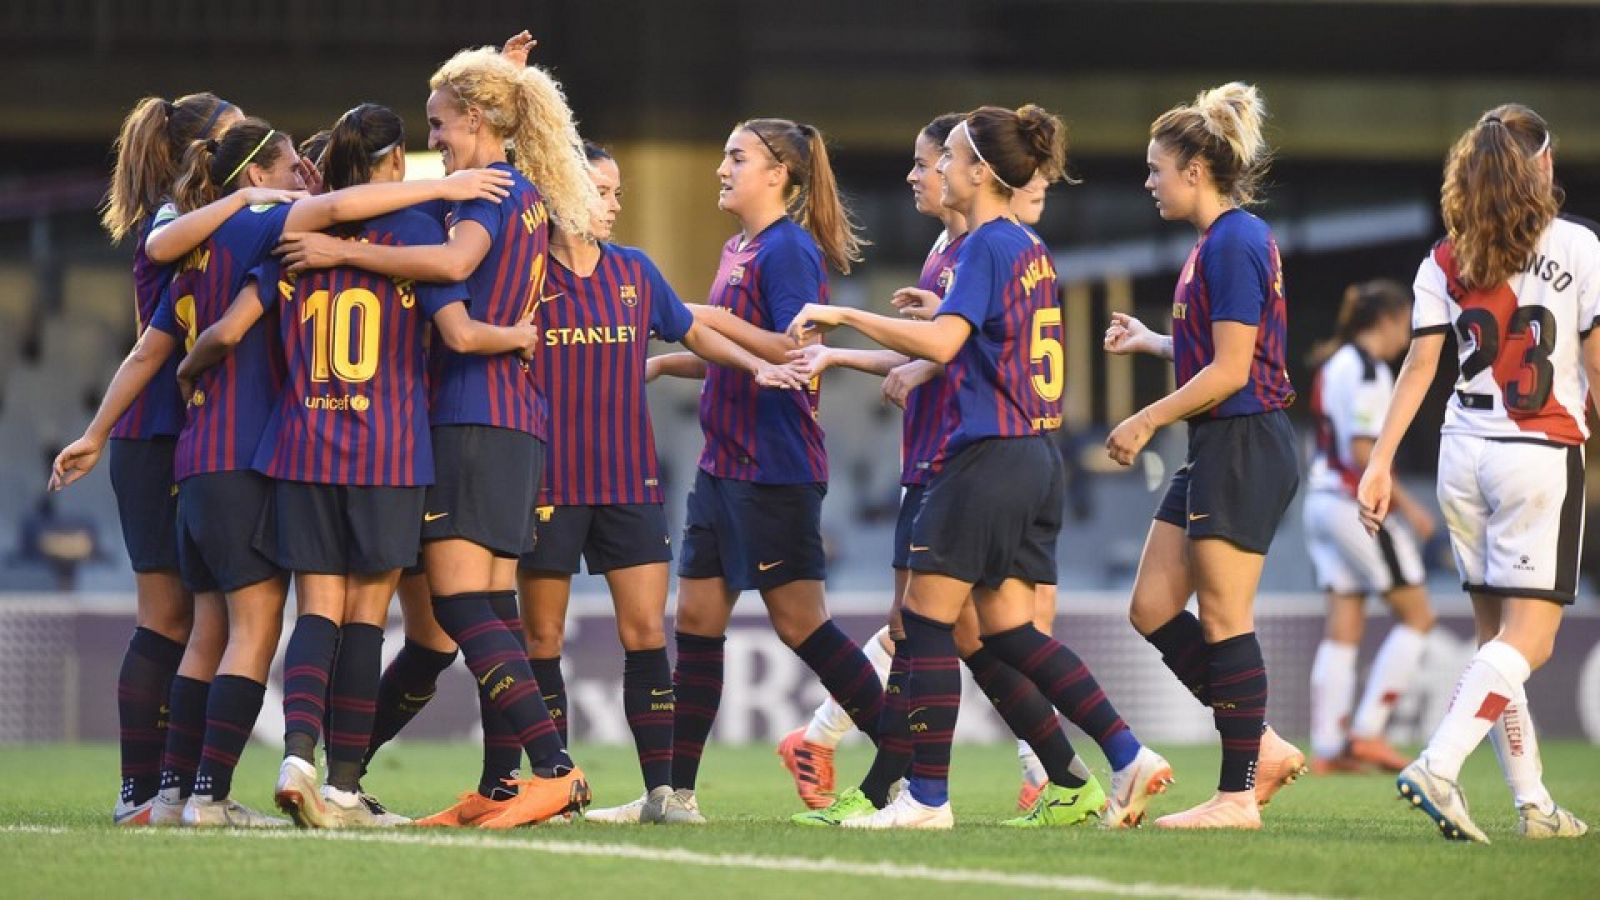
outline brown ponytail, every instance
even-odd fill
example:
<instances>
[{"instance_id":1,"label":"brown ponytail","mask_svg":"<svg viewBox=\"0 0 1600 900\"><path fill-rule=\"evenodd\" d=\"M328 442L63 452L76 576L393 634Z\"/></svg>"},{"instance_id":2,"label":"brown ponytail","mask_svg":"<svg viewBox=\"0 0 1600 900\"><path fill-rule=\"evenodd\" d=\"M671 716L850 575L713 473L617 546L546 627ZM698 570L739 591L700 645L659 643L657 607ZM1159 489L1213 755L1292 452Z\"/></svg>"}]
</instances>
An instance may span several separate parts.
<instances>
[{"instance_id":1,"label":"brown ponytail","mask_svg":"<svg viewBox=\"0 0 1600 900\"><path fill-rule=\"evenodd\" d=\"M1365 282L1352 284L1347 287L1342 298L1333 336L1315 345L1307 360L1308 368L1318 368L1342 346L1373 327L1389 316L1409 309L1412 304L1411 293L1395 280L1381 278Z\"/></svg>"},{"instance_id":2,"label":"brown ponytail","mask_svg":"<svg viewBox=\"0 0 1600 900\"><path fill-rule=\"evenodd\" d=\"M172 187L172 198L180 212L189 212L206 205L233 191L243 178L245 167L251 163L265 168L273 165L287 146L292 150L287 134L275 131L267 122L257 118L246 117L233 124L219 138L192 141L184 154L180 171Z\"/></svg>"},{"instance_id":3,"label":"brown ponytail","mask_svg":"<svg viewBox=\"0 0 1600 900\"><path fill-rule=\"evenodd\" d=\"M113 147L115 160L101 215L102 225L115 241L119 242L157 208L167 196L179 169L180 159L191 141L212 136L220 118L232 105L210 93L196 93L171 102L159 97L147 97L139 101L125 119Z\"/></svg>"},{"instance_id":4,"label":"brown ponytail","mask_svg":"<svg viewBox=\"0 0 1600 900\"><path fill-rule=\"evenodd\" d=\"M1448 157L1441 194L1441 214L1458 263L1461 282L1468 287L1489 288L1504 282L1526 265L1539 240L1559 210L1561 198L1537 159L1552 139L1546 122L1534 111L1517 103L1493 108L1457 140Z\"/></svg>"},{"instance_id":5,"label":"brown ponytail","mask_svg":"<svg viewBox=\"0 0 1600 900\"><path fill-rule=\"evenodd\" d=\"M739 128L753 133L769 151L788 170L790 191L786 199L790 216L805 228L817 242L829 264L841 273L848 274L853 264L862 261L861 248L870 243L859 236L859 227L839 192L822 133L813 126L784 119L760 118L741 123Z\"/></svg>"},{"instance_id":6,"label":"brown ponytail","mask_svg":"<svg viewBox=\"0 0 1600 900\"><path fill-rule=\"evenodd\" d=\"M1057 116L1034 104L1027 104L1015 111L995 106L980 107L965 117L966 130L978 157L994 171L1004 196L1027 185L1037 173L1051 182L1065 179L1075 184L1066 174L1067 141L1065 127Z\"/></svg>"}]
</instances>

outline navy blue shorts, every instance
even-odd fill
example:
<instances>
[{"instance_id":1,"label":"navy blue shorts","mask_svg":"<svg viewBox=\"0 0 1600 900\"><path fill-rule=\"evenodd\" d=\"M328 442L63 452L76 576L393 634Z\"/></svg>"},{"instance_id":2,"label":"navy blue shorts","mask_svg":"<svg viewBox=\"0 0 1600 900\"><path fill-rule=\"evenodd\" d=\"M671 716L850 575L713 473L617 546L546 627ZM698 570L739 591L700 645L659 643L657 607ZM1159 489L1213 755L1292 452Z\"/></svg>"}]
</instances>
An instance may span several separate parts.
<instances>
[{"instance_id":1,"label":"navy blue shorts","mask_svg":"<svg viewBox=\"0 0 1600 900\"><path fill-rule=\"evenodd\" d=\"M672 558L667 520L663 504L613 504L538 507L535 548L520 557L519 568L525 571L577 574L581 557L591 575L645 564L670 562Z\"/></svg>"},{"instance_id":2,"label":"navy blue shorts","mask_svg":"<svg viewBox=\"0 0 1600 900\"><path fill-rule=\"evenodd\" d=\"M250 469L193 475L181 482L178 507L178 548L182 582L193 592L230 592L280 575L280 568L256 547L269 521L274 482Z\"/></svg>"},{"instance_id":3,"label":"navy blue shorts","mask_svg":"<svg viewBox=\"0 0 1600 900\"><path fill-rule=\"evenodd\" d=\"M920 510L927 490L927 484L903 485L903 493L895 528L892 564L892 569L905 570L909 568L909 562L912 527L916 516Z\"/></svg>"},{"instance_id":4,"label":"navy blue shorts","mask_svg":"<svg viewBox=\"0 0 1600 900\"><path fill-rule=\"evenodd\" d=\"M466 540L486 548L499 557L516 558L534 548L534 510L542 481L546 445L534 436L518 430L478 425L437 426L431 429L435 467L435 483L427 489L421 536L423 542L451 539Z\"/></svg>"},{"instance_id":5,"label":"navy blue shorts","mask_svg":"<svg viewBox=\"0 0 1600 900\"><path fill-rule=\"evenodd\" d=\"M821 505L827 489L826 483L771 485L716 477L700 470L687 501L686 522L678 573L683 578L723 578L729 590L768 590L796 580L823 580L826 576L826 558L820 524Z\"/></svg>"},{"instance_id":6,"label":"navy blue shorts","mask_svg":"<svg viewBox=\"0 0 1600 900\"><path fill-rule=\"evenodd\" d=\"M1038 583L1057 583L1056 542L1061 528L1065 491L1065 475L1061 456L1047 437L1036 435L1016 438L992 438L972 444L950 459L930 483L912 527L908 569L944 575L985 588L995 589L1010 577Z\"/></svg>"},{"instance_id":7,"label":"navy blue shorts","mask_svg":"<svg viewBox=\"0 0 1600 900\"><path fill-rule=\"evenodd\" d=\"M426 486L351 486L277 480L266 524L257 547L286 571L336 575L377 575L417 563Z\"/></svg>"},{"instance_id":8,"label":"navy blue shorts","mask_svg":"<svg viewBox=\"0 0 1600 900\"><path fill-rule=\"evenodd\" d=\"M177 518L178 488L172 476L176 438L155 438L151 439L114 439L110 442L109 471L125 543L134 572L141 573L179 570Z\"/></svg>"},{"instance_id":9,"label":"navy blue shorts","mask_svg":"<svg viewBox=\"0 0 1600 900\"><path fill-rule=\"evenodd\" d=\"M1183 528L1190 539L1223 538L1247 551L1264 555L1299 486L1299 460L1296 435L1285 412L1278 410L1262 414L1212 419L1198 419L1189 421L1187 462L1174 475L1154 518Z\"/></svg>"}]
</instances>

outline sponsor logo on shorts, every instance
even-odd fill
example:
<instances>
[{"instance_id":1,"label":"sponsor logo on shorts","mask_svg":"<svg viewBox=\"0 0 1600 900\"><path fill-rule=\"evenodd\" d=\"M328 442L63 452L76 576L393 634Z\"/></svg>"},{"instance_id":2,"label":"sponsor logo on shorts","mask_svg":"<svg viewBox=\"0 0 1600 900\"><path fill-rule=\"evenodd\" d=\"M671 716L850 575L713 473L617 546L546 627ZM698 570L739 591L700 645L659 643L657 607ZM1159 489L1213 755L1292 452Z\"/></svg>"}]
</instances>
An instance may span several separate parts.
<instances>
[{"instance_id":1,"label":"sponsor logo on shorts","mask_svg":"<svg viewBox=\"0 0 1600 900\"><path fill-rule=\"evenodd\" d=\"M758 562L758 570L761 572L767 572L783 564L786 560L779 560L772 562Z\"/></svg>"},{"instance_id":2,"label":"sponsor logo on shorts","mask_svg":"<svg viewBox=\"0 0 1600 900\"><path fill-rule=\"evenodd\" d=\"M552 521L555 509L553 505L536 507L535 513L539 521L545 523Z\"/></svg>"},{"instance_id":3,"label":"sponsor logo on shorts","mask_svg":"<svg viewBox=\"0 0 1600 900\"><path fill-rule=\"evenodd\" d=\"M1190 522L1200 521L1209 518L1211 514L1199 513L1191 513L1187 515Z\"/></svg>"},{"instance_id":4,"label":"sponsor logo on shorts","mask_svg":"<svg viewBox=\"0 0 1600 900\"><path fill-rule=\"evenodd\" d=\"M443 518L449 515L448 511L441 513L425 513L424 518L424 522L432 522Z\"/></svg>"},{"instance_id":5,"label":"sponsor logo on shorts","mask_svg":"<svg viewBox=\"0 0 1600 900\"><path fill-rule=\"evenodd\" d=\"M1517 563L1513 563L1513 569L1520 571L1533 572L1537 570L1537 566L1532 563L1529 555L1521 555Z\"/></svg>"},{"instance_id":6,"label":"sponsor logo on shorts","mask_svg":"<svg viewBox=\"0 0 1600 900\"><path fill-rule=\"evenodd\" d=\"M925 546L913 544L909 544L909 551L913 553L922 552L926 552L932 549L928 546Z\"/></svg>"}]
</instances>

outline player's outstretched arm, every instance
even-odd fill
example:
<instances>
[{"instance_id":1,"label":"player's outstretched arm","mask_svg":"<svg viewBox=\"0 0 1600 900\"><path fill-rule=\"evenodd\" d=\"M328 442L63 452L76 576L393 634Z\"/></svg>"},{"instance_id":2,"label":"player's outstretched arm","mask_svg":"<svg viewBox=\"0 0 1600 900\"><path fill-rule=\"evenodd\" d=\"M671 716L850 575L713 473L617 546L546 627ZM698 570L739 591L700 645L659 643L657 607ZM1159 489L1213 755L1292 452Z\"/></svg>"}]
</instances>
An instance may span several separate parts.
<instances>
[{"instance_id":1,"label":"player's outstretched arm","mask_svg":"<svg viewBox=\"0 0 1600 900\"><path fill-rule=\"evenodd\" d=\"M165 265L173 263L208 239L232 215L250 206L266 204L291 203L308 196L307 192L252 187L240 189L202 207L159 225L146 237L144 249L147 256L155 263Z\"/></svg>"},{"instance_id":2,"label":"player's outstretched arm","mask_svg":"<svg viewBox=\"0 0 1600 900\"><path fill-rule=\"evenodd\" d=\"M444 244L394 246L342 239L317 232L285 232L275 252L281 256L286 272L297 273L304 270L350 266L393 277L433 283L450 283L462 281L471 276L493 245L488 233L478 222L466 221L453 226Z\"/></svg>"},{"instance_id":3,"label":"player's outstretched arm","mask_svg":"<svg viewBox=\"0 0 1600 900\"><path fill-rule=\"evenodd\" d=\"M684 334L681 343L695 355L708 362L749 372L760 386L787 389L803 389L809 379L790 364L775 365L749 352L714 328L697 323Z\"/></svg>"},{"instance_id":4,"label":"player's outstretched arm","mask_svg":"<svg viewBox=\"0 0 1600 900\"><path fill-rule=\"evenodd\" d=\"M931 321L904 320L880 315L849 307L807 303L789 326L789 335L797 344L839 326L852 327L881 346L907 356L947 363L955 357L972 332L972 324L961 316L952 314L939 315Z\"/></svg>"},{"instance_id":5,"label":"player's outstretched arm","mask_svg":"<svg viewBox=\"0 0 1600 900\"><path fill-rule=\"evenodd\" d=\"M362 184L301 199L293 205L284 224L284 232L320 231L338 223L361 221L421 203L437 200L461 202L477 199L499 202L509 195L512 176L500 171L487 168L464 170L440 179Z\"/></svg>"},{"instance_id":6,"label":"player's outstretched arm","mask_svg":"<svg viewBox=\"0 0 1600 900\"><path fill-rule=\"evenodd\" d=\"M1392 399L1358 487L1357 496L1362 520L1369 533L1376 534L1389 511L1393 493L1392 464L1399 444L1414 418L1432 384L1445 340L1444 334L1435 332L1414 337L1396 382Z\"/></svg>"},{"instance_id":7,"label":"player's outstretched arm","mask_svg":"<svg viewBox=\"0 0 1600 900\"><path fill-rule=\"evenodd\" d=\"M841 367L886 377L893 369L910 361L906 356L891 350L872 350L852 348L831 347L818 343L789 351L789 357L796 369L808 378L815 377L830 368Z\"/></svg>"},{"instance_id":8,"label":"player's outstretched arm","mask_svg":"<svg viewBox=\"0 0 1600 900\"><path fill-rule=\"evenodd\" d=\"M178 367L177 376L180 392L186 402L191 398L196 381L203 373L226 359L265 312L257 282L252 280L246 283L222 317L198 335L194 344Z\"/></svg>"},{"instance_id":9,"label":"player's outstretched arm","mask_svg":"<svg viewBox=\"0 0 1600 900\"><path fill-rule=\"evenodd\" d=\"M58 491L92 471L100 456L115 424L156 376L178 345L177 338L157 328L146 328L129 354L120 365L109 385L98 409L82 436L64 448L53 463L48 489Z\"/></svg>"},{"instance_id":10,"label":"player's outstretched arm","mask_svg":"<svg viewBox=\"0 0 1600 900\"><path fill-rule=\"evenodd\" d=\"M706 325L727 337L744 349L769 363L776 365L786 365L789 361L788 352L796 346L782 333L770 331L738 317L726 309L698 303L687 304L697 323Z\"/></svg>"},{"instance_id":11,"label":"player's outstretched arm","mask_svg":"<svg viewBox=\"0 0 1600 900\"><path fill-rule=\"evenodd\" d=\"M1106 442L1109 456L1121 465L1130 465L1156 431L1165 426L1213 408L1244 387L1248 382L1259 327L1238 322L1224 320L1212 323L1212 332L1215 351L1214 357L1180 388L1125 419L1109 435Z\"/></svg>"},{"instance_id":12,"label":"player's outstretched arm","mask_svg":"<svg viewBox=\"0 0 1600 900\"><path fill-rule=\"evenodd\" d=\"M476 320L471 317L464 302L454 302L445 306L434 315L433 321L447 347L456 353L480 355L496 355L516 352L529 359L535 351L539 330L532 324L535 312L531 310L513 326L497 326Z\"/></svg>"},{"instance_id":13,"label":"player's outstretched arm","mask_svg":"<svg viewBox=\"0 0 1600 900\"><path fill-rule=\"evenodd\" d=\"M1135 317L1120 312L1113 313L1103 341L1103 349L1111 354L1121 355L1133 353L1144 353L1172 360L1172 337L1151 330Z\"/></svg>"},{"instance_id":14,"label":"player's outstretched arm","mask_svg":"<svg viewBox=\"0 0 1600 900\"><path fill-rule=\"evenodd\" d=\"M705 360L691 352L675 352L648 357L646 361L646 383L651 382L662 376L667 376L695 380L705 379L707 364Z\"/></svg>"}]
</instances>

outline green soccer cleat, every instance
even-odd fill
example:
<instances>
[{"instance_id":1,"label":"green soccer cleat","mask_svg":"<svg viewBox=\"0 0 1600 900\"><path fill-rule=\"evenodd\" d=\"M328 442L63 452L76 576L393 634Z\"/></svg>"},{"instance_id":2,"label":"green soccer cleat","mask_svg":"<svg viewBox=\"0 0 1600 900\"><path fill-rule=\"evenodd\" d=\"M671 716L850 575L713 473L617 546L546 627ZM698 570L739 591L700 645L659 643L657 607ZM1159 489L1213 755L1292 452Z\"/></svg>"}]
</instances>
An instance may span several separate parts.
<instances>
[{"instance_id":1,"label":"green soccer cleat","mask_svg":"<svg viewBox=\"0 0 1600 900\"><path fill-rule=\"evenodd\" d=\"M1047 785L1027 814L1004 821L1004 826L1022 828L1066 827L1080 824L1100 817L1108 799L1096 778L1090 777L1084 785L1074 788L1063 787L1052 783Z\"/></svg>"},{"instance_id":2,"label":"green soccer cleat","mask_svg":"<svg viewBox=\"0 0 1600 900\"><path fill-rule=\"evenodd\" d=\"M792 822L799 825L817 827L838 826L848 819L870 816L878 810L859 788L850 788L840 794L832 804L824 808L796 814L791 817Z\"/></svg>"}]
</instances>

